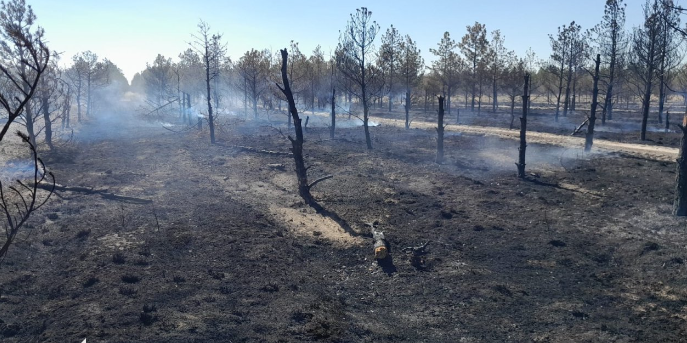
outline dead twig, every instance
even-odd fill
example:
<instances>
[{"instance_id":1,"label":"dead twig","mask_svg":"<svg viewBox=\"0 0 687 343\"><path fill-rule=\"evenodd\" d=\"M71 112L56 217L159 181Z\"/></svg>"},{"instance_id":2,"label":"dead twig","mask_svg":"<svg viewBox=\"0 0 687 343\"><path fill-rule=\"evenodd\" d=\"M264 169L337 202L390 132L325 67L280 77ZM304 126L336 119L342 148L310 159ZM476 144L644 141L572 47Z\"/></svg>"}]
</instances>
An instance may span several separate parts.
<instances>
[{"instance_id":1,"label":"dead twig","mask_svg":"<svg viewBox=\"0 0 687 343\"><path fill-rule=\"evenodd\" d=\"M243 150L251 152L267 154L273 155L288 156L293 156L293 153L274 151L260 149L244 146L238 146L234 145L236 146L230 146L232 147Z\"/></svg>"},{"instance_id":2,"label":"dead twig","mask_svg":"<svg viewBox=\"0 0 687 343\"><path fill-rule=\"evenodd\" d=\"M429 243L429 241L426 242L421 244L417 246L413 246L402 248L401 251L405 253L411 253L416 255L425 254L427 253L426 248Z\"/></svg>"},{"instance_id":3,"label":"dead twig","mask_svg":"<svg viewBox=\"0 0 687 343\"><path fill-rule=\"evenodd\" d=\"M312 189L316 184L325 180L333 178L333 175L329 175L322 177L314 181L308 185L308 188Z\"/></svg>"}]
</instances>

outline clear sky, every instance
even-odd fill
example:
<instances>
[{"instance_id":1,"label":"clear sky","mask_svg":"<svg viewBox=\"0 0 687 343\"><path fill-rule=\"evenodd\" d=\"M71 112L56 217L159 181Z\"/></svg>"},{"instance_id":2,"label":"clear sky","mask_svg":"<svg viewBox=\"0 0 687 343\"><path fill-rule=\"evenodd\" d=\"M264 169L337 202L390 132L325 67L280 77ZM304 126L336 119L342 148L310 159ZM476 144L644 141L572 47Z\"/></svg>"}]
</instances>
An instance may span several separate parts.
<instances>
[{"instance_id":1,"label":"clear sky","mask_svg":"<svg viewBox=\"0 0 687 343\"><path fill-rule=\"evenodd\" d=\"M235 61L246 51L252 49L277 49L286 47L292 39L298 42L302 52L308 55L319 44L327 54L336 47L340 30L344 29L350 13L365 5L384 32L392 23L403 35L408 34L418 43L427 64L433 59L428 48L434 48L446 30L457 42L465 33L466 27L477 21L486 25L488 31L500 29L506 40L506 47L522 56L531 46L540 58L546 58L550 53L548 34L556 33L557 27L575 20L586 30L599 22L603 14L604 0L520 0L430 1L382 0L362 2L315 0L270 1L170 0L164 1L134 0L25 0L32 6L53 50L63 53L63 63L70 63L72 55L81 51L90 50L102 57L107 57L120 67L129 80L159 54L175 59L186 48L201 19L210 24L212 31L223 33L230 57ZM627 0L627 28L639 24L643 21L641 6L645 0Z\"/></svg>"}]
</instances>

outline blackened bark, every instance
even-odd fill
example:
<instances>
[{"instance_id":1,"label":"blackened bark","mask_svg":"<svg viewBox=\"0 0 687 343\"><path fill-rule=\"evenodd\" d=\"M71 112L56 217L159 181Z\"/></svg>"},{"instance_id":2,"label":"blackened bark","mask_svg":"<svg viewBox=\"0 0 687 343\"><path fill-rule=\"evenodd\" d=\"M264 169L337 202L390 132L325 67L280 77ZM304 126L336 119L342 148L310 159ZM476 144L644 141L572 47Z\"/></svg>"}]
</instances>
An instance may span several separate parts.
<instances>
[{"instance_id":1,"label":"blackened bark","mask_svg":"<svg viewBox=\"0 0 687 343\"><path fill-rule=\"evenodd\" d=\"M211 98L211 87L210 83L211 79L210 75L210 71L209 50L208 44L206 41L205 48L205 61L206 83L207 98L208 114L208 123L210 131L210 136L211 144L215 143L214 121L213 118L213 110ZM199 117L199 130L201 127L201 122Z\"/></svg>"},{"instance_id":2,"label":"blackened bark","mask_svg":"<svg viewBox=\"0 0 687 343\"><path fill-rule=\"evenodd\" d=\"M676 216L687 216L687 156L684 155L687 153L687 127L678 124L678 126L681 130L683 134L682 136L681 143L676 165L676 177L675 196L673 206L673 214ZM684 124L687 120L683 120ZM687 119L687 114L684 118Z\"/></svg>"},{"instance_id":3,"label":"blackened bark","mask_svg":"<svg viewBox=\"0 0 687 343\"><path fill-rule=\"evenodd\" d=\"M44 122L45 141L51 150L54 149L52 138L52 122L50 117L49 102L49 98L48 94L44 91L41 98L42 109Z\"/></svg>"},{"instance_id":4,"label":"blackened bark","mask_svg":"<svg viewBox=\"0 0 687 343\"><path fill-rule=\"evenodd\" d=\"M24 109L25 125L30 142L34 146L36 146L36 139L34 127L34 119L35 115L37 115L34 111L32 104L27 104Z\"/></svg>"},{"instance_id":5,"label":"blackened bark","mask_svg":"<svg viewBox=\"0 0 687 343\"><path fill-rule=\"evenodd\" d=\"M332 88L331 109L331 117L330 138L334 140L336 124L335 109L335 99L336 101L335 92L335 88Z\"/></svg>"},{"instance_id":6,"label":"blackened bark","mask_svg":"<svg viewBox=\"0 0 687 343\"><path fill-rule=\"evenodd\" d=\"M82 105L81 102L81 89L80 85L77 89L76 102L77 100L77 122L80 123L81 123L82 119L81 110Z\"/></svg>"},{"instance_id":7,"label":"blackened bark","mask_svg":"<svg viewBox=\"0 0 687 343\"><path fill-rule=\"evenodd\" d=\"M652 81L654 77L654 73L655 65L654 61L655 51L655 39L651 39L649 51L647 55L651 58L647 64L648 70L646 80L644 97L642 103L642 123L640 137L642 141L646 141L646 133L652 89Z\"/></svg>"},{"instance_id":8,"label":"blackened bark","mask_svg":"<svg viewBox=\"0 0 687 343\"><path fill-rule=\"evenodd\" d=\"M515 96L512 96L511 101L511 119L509 127L509 129L513 129L515 116L514 114L515 100Z\"/></svg>"},{"instance_id":9,"label":"blackened bark","mask_svg":"<svg viewBox=\"0 0 687 343\"><path fill-rule=\"evenodd\" d=\"M493 94L493 113L495 113L497 112L498 104L497 80L496 76L493 76L493 82L492 86Z\"/></svg>"},{"instance_id":10,"label":"blackened bark","mask_svg":"<svg viewBox=\"0 0 687 343\"><path fill-rule=\"evenodd\" d=\"M520 133L519 159L517 164L518 174L518 178L525 178L525 170L526 146L527 148L526 139L527 117L528 102L529 100L529 74L526 74L524 78L524 93L522 97L523 99L523 113L520 119L521 124Z\"/></svg>"},{"instance_id":11,"label":"blackened bark","mask_svg":"<svg viewBox=\"0 0 687 343\"><path fill-rule=\"evenodd\" d=\"M595 65L595 70L593 82L593 93L592 100L590 117L586 135L585 146L585 151L588 152L591 150L593 143L594 130L596 117L596 112L598 104L598 95L599 91L598 86L599 76L600 58L600 54L597 54Z\"/></svg>"},{"instance_id":12,"label":"blackened bark","mask_svg":"<svg viewBox=\"0 0 687 343\"><path fill-rule=\"evenodd\" d=\"M443 143L444 137L444 126L443 122L444 116L444 99L443 95L438 97L439 103L438 117L437 134L438 134L437 139L437 148L436 163L442 164L444 159L444 147Z\"/></svg>"},{"instance_id":13,"label":"blackened bark","mask_svg":"<svg viewBox=\"0 0 687 343\"><path fill-rule=\"evenodd\" d=\"M281 71L283 87L279 87L284 94L288 102L288 108L290 115L293 119L296 137L295 139L290 136L288 138L292 144L292 151L295 163L299 194L306 204L312 206L316 204L310 192L310 187L307 178L307 169L305 165L303 154L303 146L304 140L301 122L287 75L287 69L288 53L286 49L281 49L282 62Z\"/></svg>"},{"instance_id":14,"label":"blackened bark","mask_svg":"<svg viewBox=\"0 0 687 343\"><path fill-rule=\"evenodd\" d=\"M568 71L566 83L566 90L565 95L564 102L563 117L567 116L570 103L570 96L571 86L572 76L573 64L572 55L572 51L571 49L571 54L569 60Z\"/></svg>"},{"instance_id":15,"label":"blackened bark","mask_svg":"<svg viewBox=\"0 0 687 343\"><path fill-rule=\"evenodd\" d=\"M410 90L407 90L405 96L405 128L409 130L410 126L409 112L411 104L410 95Z\"/></svg>"},{"instance_id":16,"label":"blackened bark","mask_svg":"<svg viewBox=\"0 0 687 343\"><path fill-rule=\"evenodd\" d=\"M191 113L191 98L190 94L186 94L186 110L188 118L189 126L193 125L193 123Z\"/></svg>"}]
</instances>

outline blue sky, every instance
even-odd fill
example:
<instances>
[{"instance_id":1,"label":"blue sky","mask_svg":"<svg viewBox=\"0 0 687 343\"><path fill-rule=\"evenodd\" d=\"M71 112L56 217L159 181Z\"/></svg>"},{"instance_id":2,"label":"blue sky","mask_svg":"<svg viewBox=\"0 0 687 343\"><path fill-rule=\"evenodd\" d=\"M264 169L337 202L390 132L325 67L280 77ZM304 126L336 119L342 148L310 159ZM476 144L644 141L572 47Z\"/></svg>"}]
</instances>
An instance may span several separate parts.
<instances>
[{"instance_id":1,"label":"blue sky","mask_svg":"<svg viewBox=\"0 0 687 343\"><path fill-rule=\"evenodd\" d=\"M63 63L68 63L76 52L90 50L102 57L107 57L120 67L128 79L145 68L147 62L152 62L158 53L174 59L187 48L200 19L209 23L213 31L223 33L231 60L236 60L250 48L276 50L287 46L291 40L297 41L302 51L308 55L319 43L327 54L336 47L340 30L344 29L350 13L366 5L384 32L392 23L403 35L408 34L417 42L428 64L433 58L428 48L434 48L446 30L458 41L465 33L466 27L477 21L486 25L488 31L500 29L506 40L506 47L523 56L530 46L541 59L550 55L548 35L556 32L557 27L575 20L585 29L590 28L602 19L604 0L577 0L573 1L545 0L409 1L402 0L390 1L385 0L361 2L296 0L290 1L253 1L176 0L160 1L27 0L38 17L38 24L44 27L51 48L63 53ZM645 0L627 0L627 27L640 24L642 20L641 6Z\"/></svg>"}]
</instances>

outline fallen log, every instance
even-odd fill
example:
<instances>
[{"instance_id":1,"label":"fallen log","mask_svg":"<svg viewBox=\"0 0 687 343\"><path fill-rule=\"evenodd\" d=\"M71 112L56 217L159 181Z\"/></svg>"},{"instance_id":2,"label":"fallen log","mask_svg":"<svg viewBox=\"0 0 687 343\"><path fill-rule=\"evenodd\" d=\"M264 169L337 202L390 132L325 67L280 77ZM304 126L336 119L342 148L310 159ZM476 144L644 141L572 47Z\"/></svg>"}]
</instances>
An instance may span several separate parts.
<instances>
[{"instance_id":1,"label":"fallen log","mask_svg":"<svg viewBox=\"0 0 687 343\"><path fill-rule=\"evenodd\" d=\"M388 255L388 244L382 231L378 231L373 228L372 232L374 243L374 251L375 259L381 260L386 258Z\"/></svg>"}]
</instances>

